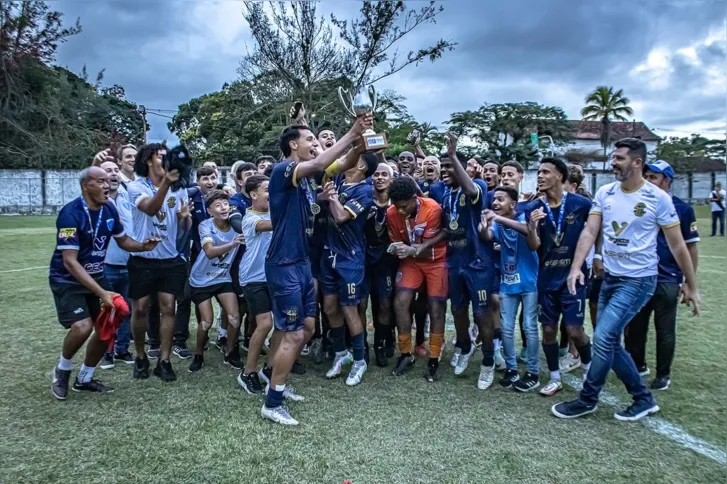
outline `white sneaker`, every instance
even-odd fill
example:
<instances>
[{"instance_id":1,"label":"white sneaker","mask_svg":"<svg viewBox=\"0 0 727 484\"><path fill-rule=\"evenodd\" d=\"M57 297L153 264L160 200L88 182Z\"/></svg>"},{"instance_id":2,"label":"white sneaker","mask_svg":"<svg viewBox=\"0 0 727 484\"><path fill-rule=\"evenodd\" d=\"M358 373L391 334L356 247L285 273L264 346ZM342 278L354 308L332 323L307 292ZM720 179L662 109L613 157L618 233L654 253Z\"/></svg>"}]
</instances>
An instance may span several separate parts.
<instances>
[{"instance_id":1,"label":"white sneaker","mask_svg":"<svg viewBox=\"0 0 727 484\"><path fill-rule=\"evenodd\" d=\"M306 398L296 393L295 389L287 383L283 392L283 398L291 401L300 402L305 400ZM269 383L265 387L265 395L267 395L270 387Z\"/></svg>"},{"instance_id":2,"label":"white sneaker","mask_svg":"<svg viewBox=\"0 0 727 484\"><path fill-rule=\"evenodd\" d=\"M481 370L478 379L477 387L481 390L485 390L491 386L494 380L494 366L490 367L482 366L481 364Z\"/></svg>"},{"instance_id":3,"label":"white sneaker","mask_svg":"<svg viewBox=\"0 0 727 484\"><path fill-rule=\"evenodd\" d=\"M461 350L459 347L455 347L455 348L454 352L450 361L450 365L453 367L456 367L461 356Z\"/></svg>"},{"instance_id":4,"label":"white sneaker","mask_svg":"<svg viewBox=\"0 0 727 484\"><path fill-rule=\"evenodd\" d=\"M287 409L283 406L278 407L274 408L267 408L264 404L261 410L261 416L271 421L285 425L298 425L299 423L297 420L290 416Z\"/></svg>"},{"instance_id":5,"label":"white sneaker","mask_svg":"<svg viewBox=\"0 0 727 484\"><path fill-rule=\"evenodd\" d=\"M550 380L547 385L544 386L539 392L541 395L549 397L554 395L562 390L563 388L561 381L555 380Z\"/></svg>"},{"instance_id":6,"label":"white sneaker","mask_svg":"<svg viewBox=\"0 0 727 484\"><path fill-rule=\"evenodd\" d=\"M501 350L496 350L494 353L494 361L497 371L504 371L507 369L507 365L502 354Z\"/></svg>"},{"instance_id":7,"label":"white sneaker","mask_svg":"<svg viewBox=\"0 0 727 484\"><path fill-rule=\"evenodd\" d=\"M310 351L308 344L305 344L302 349L300 354L305 357L309 355Z\"/></svg>"},{"instance_id":8,"label":"white sneaker","mask_svg":"<svg viewBox=\"0 0 727 484\"><path fill-rule=\"evenodd\" d=\"M354 386L358 384L362 381L363 376L367 369L367 365L365 361L359 362L354 362L345 383L349 386Z\"/></svg>"},{"instance_id":9,"label":"white sneaker","mask_svg":"<svg viewBox=\"0 0 727 484\"><path fill-rule=\"evenodd\" d=\"M560 358L559 363L560 373L567 373L580 367L581 363L580 357L575 357L569 352L562 358Z\"/></svg>"},{"instance_id":10,"label":"white sneaker","mask_svg":"<svg viewBox=\"0 0 727 484\"><path fill-rule=\"evenodd\" d=\"M330 370L326 373L326 377L330 379L336 377L340 375L344 366L349 364L353 362L353 357L350 352L346 351L346 353L342 355L336 355L334 360L333 365Z\"/></svg>"},{"instance_id":11,"label":"white sneaker","mask_svg":"<svg viewBox=\"0 0 727 484\"><path fill-rule=\"evenodd\" d=\"M470 357L473 355L476 350L476 346L472 343L470 352L466 354L462 353L459 358L455 367L454 372L455 375L461 375L467 369Z\"/></svg>"}]
</instances>

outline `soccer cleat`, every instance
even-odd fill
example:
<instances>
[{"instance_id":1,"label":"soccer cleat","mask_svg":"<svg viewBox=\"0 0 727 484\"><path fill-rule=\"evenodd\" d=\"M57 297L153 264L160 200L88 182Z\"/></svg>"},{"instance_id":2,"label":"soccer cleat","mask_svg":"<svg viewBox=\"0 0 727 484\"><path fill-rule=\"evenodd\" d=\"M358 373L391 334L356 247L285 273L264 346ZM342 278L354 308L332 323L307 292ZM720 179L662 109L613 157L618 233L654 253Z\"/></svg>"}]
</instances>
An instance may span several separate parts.
<instances>
[{"instance_id":1,"label":"soccer cleat","mask_svg":"<svg viewBox=\"0 0 727 484\"><path fill-rule=\"evenodd\" d=\"M188 369L189 373L194 373L199 371L203 368L204 364L204 359L203 355L199 354L195 354L193 358L193 360Z\"/></svg>"},{"instance_id":2,"label":"soccer cleat","mask_svg":"<svg viewBox=\"0 0 727 484\"><path fill-rule=\"evenodd\" d=\"M224 364L228 365L238 370L242 368L242 363L241 361L239 347L236 346L231 353L224 356Z\"/></svg>"},{"instance_id":3,"label":"soccer cleat","mask_svg":"<svg viewBox=\"0 0 727 484\"><path fill-rule=\"evenodd\" d=\"M304 375L306 372L306 367L298 361L295 361L292 367L290 372L293 374L300 375Z\"/></svg>"},{"instance_id":4,"label":"soccer cleat","mask_svg":"<svg viewBox=\"0 0 727 484\"><path fill-rule=\"evenodd\" d=\"M384 367L388 366L388 358L384 347L376 347L374 353L375 351L375 357L376 365L380 367Z\"/></svg>"},{"instance_id":5,"label":"soccer cleat","mask_svg":"<svg viewBox=\"0 0 727 484\"><path fill-rule=\"evenodd\" d=\"M502 354L501 350L496 350L494 353L494 357L495 367L497 371L504 371L507 369L507 365L502 355Z\"/></svg>"},{"instance_id":6,"label":"soccer cleat","mask_svg":"<svg viewBox=\"0 0 727 484\"><path fill-rule=\"evenodd\" d=\"M314 363L318 364L322 363L323 359L322 340L321 338L317 338L312 341L310 349L310 353Z\"/></svg>"},{"instance_id":7,"label":"soccer cleat","mask_svg":"<svg viewBox=\"0 0 727 484\"><path fill-rule=\"evenodd\" d=\"M653 401L642 401L638 402L635 402L626 409L615 413L614 416L618 421L636 421L650 414L656 413L660 410L659 406Z\"/></svg>"},{"instance_id":8,"label":"soccer cleat","mask_svg":"<svg viewBox=\"0 0 727 484\"><path fill-rule=\"evenodd\" d=\"M648 376L650 373L650 371L648 367L646 366L642 366L644 367L638 367L637 369L640 376L645 377L643 376Z\"/></svg>"},{"instance_id":9,"label":"soccer cleat","mask_svg":"<svg viewBox=\"0 0 727 484\"><path fill-rule=\"evenodd\" d=\"M291 385L287 384L283 392L283 397L288 400L296 402L301 402L305 400L305 397L299 395Z\"/></svg>"},{"instance_id":10,"label":"soccer cleat","mask_svg":"<svg viewBox=\"0 0 727 484\"><path fill-rule=\"evenodd\" d=\"M158 346L150 346L148 351L147 352L147 357L150 359L155 359L159 358L160 354L160 347Z\"/></svg>"},{"instance_id":11,"label":"soccer cleat","mask_svg":"<svg viewBox=\"0 0 727 484\"><path fill-rule=\"evenodd\" d=\"M426 373L425 372L424 378L430 383L436 382L440 379L440 375L438 371L438 360L433 362L429 362Z\"/></svg>"},{"instance_id":12,"label":"soccer cleat","mask_svg":"<svg viewBox=\"0 0 727 484\"><path fill-rule=\"evenodd\" d=\"M491 386L494 380L495 367L493 366L488 367L481 364L481 368L477 384L479 390L485 390Z\"/></svg>"},{"instance_id":13,"label":"soccer cleat","mask_svg":"<svg viewBox=\"0 0 727 484\"><path fill-rule=\"evenodd\" d=\"M504 388L511 388L515 382L517 382L520 378L517 370L513 369L511 370L506 370L503 376L499 381L500 386Z\"/></svg>"},{"instance_id":14,"label":"soccer cleat","mask_svg":"<svg viewBox=\"0 0 727 484\"><path fill-rule=\"evenodd\" d=\"M103 357L99 365L101 369L102 369L106 370L115 368L115 366L114 359L112 355L107 353Z\"/></svg>"},{"instance_id":15,"label":"soccer cleat","mask_svg":"<svg viewBox=\"0 0 727 484\"><path fill-rule=\"evenodd\" d=\"M215 346L222 352L224 352L226 347L227 347L227 337L225 336L221 336L223 337L218 337L216 341L215 342Z\"/></svg>"},{"instance_id":16,"label":"soccer cleat","mask_svg":"<svg viewBox=\"0 0 727 484\"><path fill-rule=\"evenodd\" d=\"M305 344L302 349L300 355L306 357L310 354L310 348L308 344Z\"/></svg>"},{"instance_id":17,"label":"soccer cleat","mask_svg":"<svg viewBox=\"0 0 727 484\"><path fill-rule=\"evenodd\" d=\"M113 359L117 362L122 362L129 365L134 364L134 357L129 351L126 352L122 354L116 354Z\"/></svg>"},{"instance_id":18,"label":"soccer cleat","mask_svg":"<svg viewBox=\"0 0 727 484\"><path fill-rule=\"evenodd\" d=\"M550 380L548 384L541 389L539 393L544 396L550 397L561 391L563 388L561 380Z\"/></svg>"},{"instance_id":19,"label":"soccer cleat","mask_svg":"<svg viewBox=\"0 0 727 484\"><path fill-rule=\"evenodd\" d=\"M459 359L461 356L461 350L459 347L455 347L455 348L454 352L450 361L450 364L453 368L457 366Z\"/></svg>"},{"instance_id":20,"label":"soccer cleat","mask_svg":"<svg viewBox=\"0 0 727 484\"><path fill-rule=\"evenodd\" d=\"M521 392L528 392L536 389L540 386L539 377L537 374L526 372L524 376L518 379L513 385L514 389Z\"/></svg>"},{"instance_id":21,"label":"soccer cleat","mask_svg":"<svg viewBox=\"0 0 727 484\"><path fill-rule=\"evenodd\" d=\"M261 383L257 372L252 372L245 376L241 371L237 378L238 383L249 395L264 394L264 389Z\"/></svg>"},{"instance_id":22,"label":"soccer cleat","mask_svg":"<svg viewBox=\"0 0 727 484\"><path fill-rule=\"evenodd\" d=\"M61 370L56 367L55 366L54 370L52 383L51 388L53 394L56 399L60 400L64 400L67 398L69 385L69 381L71 373L71 370Z\"/></svg>"},{"instance_id":23,"label":"soccer cleat","mask_svg":"<svg viewBox=\"0 0 727 484\"><path fill-rule=\"evenodd\" d=\"M561 373L568 373L580 367L581 363L580 357L574 357L569 351L565 356L559 359L559 368Z\"/></svg>"},{"instance_id":24,"label":"soccer cleat","mask_svg":"<svg viewBox=\"0 0 727 484\"><path fill-rule=\"evenodd\" d=\"M344 366L349 364L353 362L353 355L347 351L344 353L336 355L333 364L332 368L326 373L326 378L332 378L336 377L340 375Z\"/></svg>"},{"instance_id":25,"label":"soccer cleat","mask_svg":"<svg viewBox=\"0 0 727 484\"><path fill-rule=\"evenodd\" d=\"M572 401L558 403L551 407L551 411L557 418L568 419L576 418L595 412L597 409L597 405L587 406L576 399Z\"/></svg>"},{"instance_id":26,"label":"soccer cleat","mask_svg":"<svg viewBox=\"0 0 727 484\"><path fill-rule=\"evenodd\" d=\"M415 357L410 354L407 354L398 356L397 364L393 372L393 376L399 376L407 371L414 365L415 361Z\"/></svg>"},{"instance_id":27,"label":"soccer cleat","mask_svg":"<svg viewBox=\"0 0 727 484\"><path fill-rule=\"evenodd\" d=\"M354 362L351 368L348 376L345 383L349 386L354 386L360 383L367 369L367 365L365 361L360 362Z\"/></svg>"},{"instance_id":28,"label":"soccer cleat","mask_svg":"<svg viewBox=\"0 0 727 484\"><path fill-rule=\"evenodd\" d=\"M291 417L287 409L283 406L273 408L269 408L265 405L263 405L261 411L261 416L264 418L280 424L294 426L300 424L297 420Z\"/></svg>"},{"instance_id":29,"label":"soccer cleat","mask_svg":"<svg viewBox=\"0 0 727 484\"><path fill-rule=\"evenodd\" d=\"M91 381L81 383L76 379L71 389L75 392L82 392L84 391L105 394L114 392L114 389L105 385L101 382L97 380L92 379Z\"/></svg>"},{"instance_id":30,"label":"soccer cleat","mask_svg":"<svg viewBox=\"0 0 727 484\"><path fill-rule=\"evenodd\" d=\"M194 354L194 353L182 345L175 345L173 348L173 354L177 356L178 358L183 359L188 359L195 355Z\"/></svg>"},{"instance_id":31,"label":"soccer cleat","mask_svg":"<svg viewBox=\"0 0 727 484\"><path fill-rule=\"evenodd\" d=\"M154 370L154 375L161 379L162 381L169 382L176 380L176 375L173 369L169 360L162 360L160 359L157 364Z\"/></svg>"},{"instance_id":32,"label":"soccer cleat","mask_svg":"<svg viewBox=\"0 0 727 484\"><path fill-rule=\"evenodd\" d=\"M259 378L263 381L264 381L266 385L270 385L270 380L272 377L272 368L268 367L263 367L258 373Z\"/></svg>"},{"instance_id":33,"label":"soccer cleat","mask_svg":"<svg viewBox=\"0 0 727 484\"><path fill-rule=\"evenodd\" d=\"M458 359L457 363L454 370L454 375L459 375L463 374L466 370L468 366L470 358L475 353L476 349L475 345L471 345L471 350L467 353L462 353Z\"/></svg>"},{"instance_id":34,"label":"soccer cleat","mask_svg":"<svg viewBox=\"0 0 727 484\"><path fill-rule=\"evenodd\" d=\"M662 391L668 389L668 388L670 384L670 377L666 376L667 377L658 377L654 380L650 386L651 390L658 390Z\"/></svg>"},{"instance_id":35,"label":"soccer cleat","mask_svg":"<svg viewBox=\"0 0 727 484\"><path fill-rule=\"evenodd\" d=\"M146 357L143 359L136 357L134 362L133 373L133 378L138 379L146 379L150 376L149 372L150 364L149 358Z\"/></svg>"},{"instance_id":36,"label":"soccer cleat","mask_svg":"<svg viewBox=\"0 0 727 484\"><path fill-rule=\"evenodd\" d=\"M424 344L415 347L415 351L414 352L417 358L425 358L427 355L427 350Z\"/></svg>"}]
</instances>

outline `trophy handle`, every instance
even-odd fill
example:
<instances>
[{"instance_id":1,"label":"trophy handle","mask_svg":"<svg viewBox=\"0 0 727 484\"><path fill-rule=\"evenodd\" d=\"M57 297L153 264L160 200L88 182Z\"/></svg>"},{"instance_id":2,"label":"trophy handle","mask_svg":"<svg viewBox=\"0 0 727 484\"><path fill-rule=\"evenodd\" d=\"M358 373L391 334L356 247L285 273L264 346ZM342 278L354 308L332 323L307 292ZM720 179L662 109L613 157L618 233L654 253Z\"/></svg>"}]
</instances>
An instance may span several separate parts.
<instances>
[{"instance_id":1,"label":"trophy handle","mask_svg":"<svg viewBox=\"0 0 727 484\"><path fill-rule=\"evenodd\" d=\"M372 100L372 111L375 111L377 107L378 103L377 101L378 101L377 93L373 85L369 85L368 90L369 90L369 94Z\"/></svg>"},{"instance_id":2,"label":"trophy handle","mask_svg":"<svg viewBox=\"0 0 727 484\"><path fill-rule=\"evenodd\" d=\"M345 109L351 116L356 117L356 116L351 107L349 107L353 105L353 100L351 95L349 91L339 86L338 89L338 94L339 98ZM344 98L344 92L346 96Z\"/></svg>"}]
</instances>

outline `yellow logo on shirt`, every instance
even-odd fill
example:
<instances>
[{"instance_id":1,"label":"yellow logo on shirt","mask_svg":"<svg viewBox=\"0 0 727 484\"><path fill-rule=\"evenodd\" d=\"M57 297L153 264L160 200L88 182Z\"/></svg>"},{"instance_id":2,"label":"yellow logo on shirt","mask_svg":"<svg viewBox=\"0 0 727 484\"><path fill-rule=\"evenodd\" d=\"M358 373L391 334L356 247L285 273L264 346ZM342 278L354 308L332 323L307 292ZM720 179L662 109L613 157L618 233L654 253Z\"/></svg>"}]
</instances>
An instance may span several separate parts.
<instances>
[{"instance_id":1,"label":"yellow logo on shirt","mask_svg":"<svg viewBox=\"0 0 727 484\"><path fill-rule=\"evenodd\" d=\"M626 222L622 222L620 226L619 226L618 222L614 221L612 223L612 227L614 231L616 236L620 236L620 235L628 225L628 223Z\"/></svg>"},{"instance_id":2,"label":"yellow logo on shirt","mask_svg":"<svg viewBox=\"0 0 727 484\"><path fill-rule=\"evenodd\" d=\"M168 198L167 204L169 208L174 208L176 204L176 197L172 196Z\"/></svg>"},{"instance_id":3,"label":"yellow logo on shirt","mask_svg":"<svg viewBox=\"0 0 727 484\"><path fill-rule=\"evenodd\" d=\"M60 228L58 234L59 238L64 240L73 238L76 236L77 230L76 228Z\"/></svg>"},{"instance_id":4,"label":"yellow logo on shirt","mask_svg":"<svg viewBox=\"0 0 727 484\"><path fill-rule=\"evenodd\" d=\"M639 202L634 208L633 212L637 217L641 217L645 214L646 210L646 206L643 202Z\"/></svg>"},{"instance_id":5,"label":"yellow logo on shirt","mask_svg":"<svg viewBox=\"0 0 727 484\"><path fill-rule=\"evenodd\" d=\"M690 231L693 232L697 232L697 222L695 221L690 224Z\"/></svg>"}]
</instances>

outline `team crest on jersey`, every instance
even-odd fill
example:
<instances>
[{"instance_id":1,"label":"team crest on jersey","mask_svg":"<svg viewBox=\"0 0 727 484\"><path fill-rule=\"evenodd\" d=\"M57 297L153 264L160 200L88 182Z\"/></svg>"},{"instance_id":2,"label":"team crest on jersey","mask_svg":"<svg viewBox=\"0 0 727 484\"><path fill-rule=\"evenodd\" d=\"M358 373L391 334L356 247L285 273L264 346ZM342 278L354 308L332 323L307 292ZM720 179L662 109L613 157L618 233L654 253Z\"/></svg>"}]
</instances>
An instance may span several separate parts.
<instances>
[{"instance_id":1,"label":"team crest on jersey","mask_svg":"<svg viewBox=\"0 0 727 484\"><path fill-rule=\"evenodd\" d=\"M459 203L460 207L464 207L466 203L466 198L464 194L461 194L459 199Z\"/></svg>"},{"instance_id":2,"label":"team crest on jersey","mask_svg":"<svg viewBox=\"0 0 727 484\"><path fill-rule=\"evenodd\" d=\"M634 208L633 212L637 217L641 217L645 214L646 210L646 205L642 202L638 202Z\"/></svg>"},{"instance_id":3,"label":"team crest on jersey","mask_svg":"<svg viewBox=\"0 0 727 484\"><path fill-rule=\"evenodd\" d=\"M296 321L298 317L297 310L295 309L287 309L289 310L285 311L286 317L287 317L289 322L294 322Z\"/></svg>"},{"instance_id":4,"label":"team crest on jersey","mask_svg":"<svg viewBox=\"0 0 727 484\"><path fill-rule=\"evenodd\" d=\"M168 198L167 205L170 208L174 208L176 204L176 197L172 196Z\"/></svg>"},{"instance_id":5,"label":"team crest on jersey","mask_svg":"<svg viewBox=\"0 0 727 484\"><path fill-rule=\"evenodd\" d=\"M161 224L165 219L167 214L166 215L166 211L162 210L160 210L156 215L156 217L159 223Z\"/></svg>"},{"instance_id":6,"label":"team crest on jersey","mask_svg":"<svg viewBox=\"0 0 727 484\"><path fill-rule=\"evenodd\" d=\"M74 238L76 236L77 230L76 228L61 228L58 233L58 237L63 240L68 239Z\"/></svg>"},{"instance_id":7,"label":"team crest on jersey","mask_svg":"<svg viewBox=\"0 0 727 484\"><path fill-rule=\"evenodd\" d=\"M612 223L612 227L614 231L616 236L620 236L620 234L624 231L628 224L627 222L622 222L619 226L618 222L614 221Z\"/></svg>"},{"instance_id":8,"label":"team crest on jersey","mask_svg":"<svg viewBox=\"0 0 727 484\"><path fill-rule=\"evenodd\" d=\"M576 222L576 218L575 214L571 213L569 213L565 218L567 224L573 224Z\"/></svg>"},{"instance_id":9,"label":"team crest on jersey","mask_svg":"<svg viewBox=\"0 0 727 484\"><path fill-rule=\"evenodd\" d=\"M106 220L107 229L110 231L113 229L114 225L114 219L112 218Z\"/></svg>"},{"instance_id":10,"label":"team crest on jersey","mask_svg":"<svg viewBox=\"0 0 727 484\"><path fill-rule=\"evenodd\" d=\"M349 197L348 193L344 193L346 192L339 194L338 198L340 203L343 205L346 203Z\"/></svg>"},{"instance_id":11,"label":"team crest on jersey","mask_svg":"<svg viewBox=\"0 0 727 484\"><path fill-rule=\"evenodd\" d=\"M697 222L695 221L690 224L690 230L692 233L697 232Z\"/></svg>"}]
</instances>

